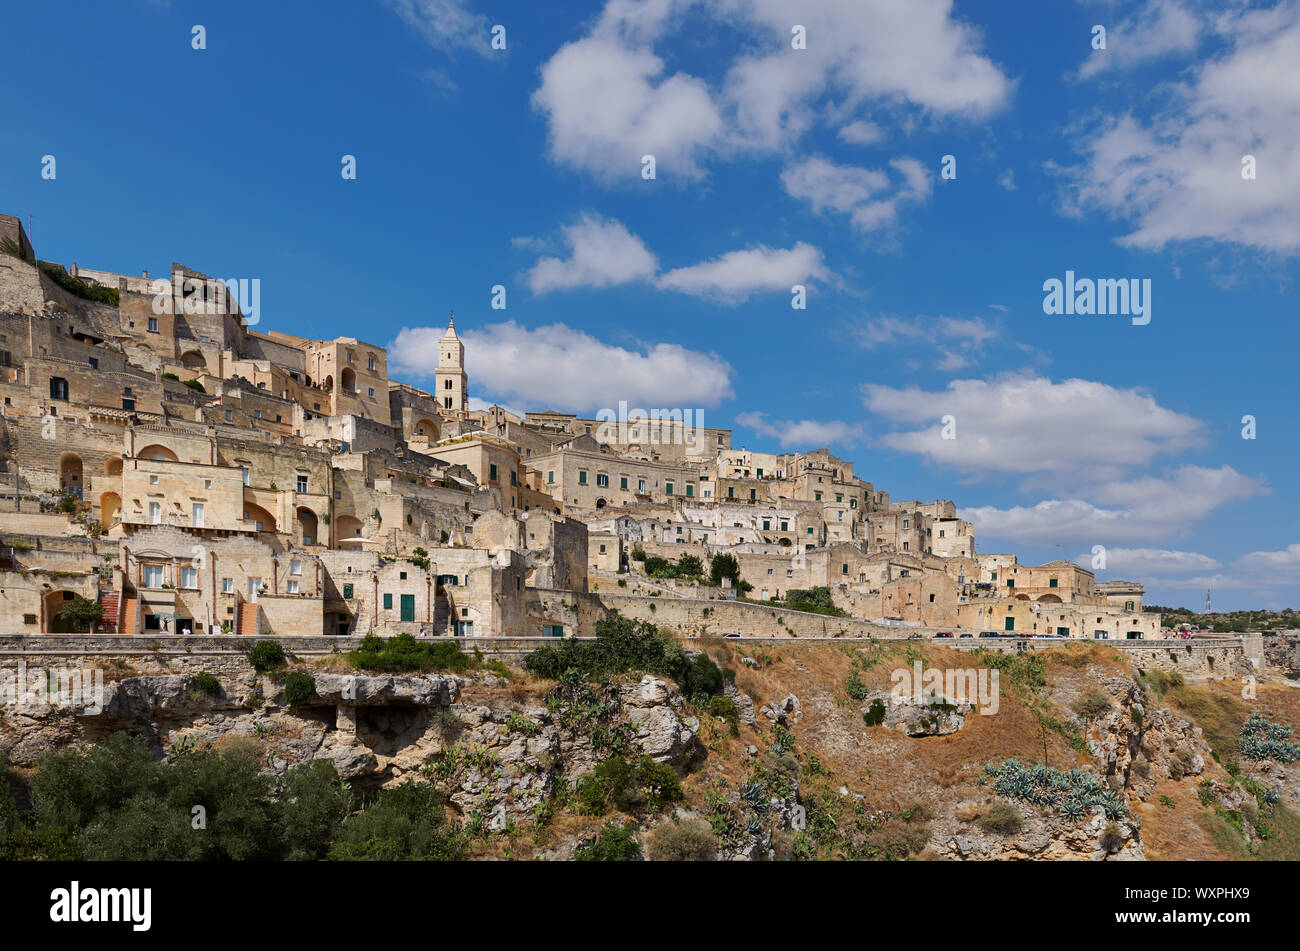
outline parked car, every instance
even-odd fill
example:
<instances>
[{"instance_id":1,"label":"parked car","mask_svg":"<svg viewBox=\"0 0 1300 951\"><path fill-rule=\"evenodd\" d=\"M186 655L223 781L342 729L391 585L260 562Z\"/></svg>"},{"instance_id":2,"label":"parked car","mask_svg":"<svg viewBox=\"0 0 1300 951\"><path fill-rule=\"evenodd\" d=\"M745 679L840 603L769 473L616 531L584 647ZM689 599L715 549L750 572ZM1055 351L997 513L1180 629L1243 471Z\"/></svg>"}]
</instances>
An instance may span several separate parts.
<instances>
[{"instance_id":1,"label":"parked car","mask_svg":"<svg viewBox=\"0 0 1300 951\"><path fill-rule=\"evenodd\" d=\"M951 631L940 631L935 634L935 638L950 638L953 636Z\"/></svg>"},{"instance_id":2,"label":"parked car","mask_svg":"<svg viewBox=\"0 0 1300 951\"><path fill-rule=\"evenodd\" d=\"M972 632L964 632L959 635L960 638L971 638L975 636Z\"/></svg>"},{"instance_id":3,"label":"parked car","mask_svg":"<svg viewBox=\"0 0 1300 951\"><path fill-rule=\"evenodd\" d=\"M726 633L722 636L725 638L741 638L742 635L738 633Z\"/></svg>"}]
</instances>

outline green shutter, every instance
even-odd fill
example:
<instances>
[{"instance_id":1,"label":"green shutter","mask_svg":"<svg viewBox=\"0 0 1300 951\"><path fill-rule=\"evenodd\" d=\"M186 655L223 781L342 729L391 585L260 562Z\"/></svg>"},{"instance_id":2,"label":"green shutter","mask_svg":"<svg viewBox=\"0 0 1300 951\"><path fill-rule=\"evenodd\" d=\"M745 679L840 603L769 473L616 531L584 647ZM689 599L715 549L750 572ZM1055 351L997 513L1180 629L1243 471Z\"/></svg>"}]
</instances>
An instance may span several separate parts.
<instances>
[{"instance_id":1,"label":"green shutter","mask_svg":"<svg viewBox=\"0 0 1300 951\"><path fill-rule=\"evenodd\" d=\"M385 593L383 596L383 608L387 610L392 610L392 593Z\"/></svg>"}]
</instances>

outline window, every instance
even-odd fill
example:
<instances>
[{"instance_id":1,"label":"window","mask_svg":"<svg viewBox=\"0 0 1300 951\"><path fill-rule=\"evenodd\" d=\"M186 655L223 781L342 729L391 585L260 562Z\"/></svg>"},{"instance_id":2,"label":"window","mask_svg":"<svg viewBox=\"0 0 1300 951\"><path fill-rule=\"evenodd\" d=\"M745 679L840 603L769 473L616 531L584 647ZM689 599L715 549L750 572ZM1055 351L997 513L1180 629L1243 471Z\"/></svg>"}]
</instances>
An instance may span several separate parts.
<instances>
[{"instance_id":1,"label":"window","mask_svg":"<svg viewBox=\"0 0 1300 951\"><path fill-rule=\"evenodd\" d=\"M783 520L780 523L781 528L779 529L782 531L788 531L788 521Z\"/></svg>"},{"instance_id":2,"label":"window","mask_svg":"<svg viewBox=\"0 0 1300 951\"><path fill-rule=\"evenodd\" d=\"M245 466L241 471L242 483L246 486L250 485L251 470Z\"/></svg>"},{"instance_id":3,"label":"window","mask_svg":"<svg viewBox=\"0 0 1300 951\"><path fill-rule=\"evenodd\" d=\"M489 469L489 480L494 482L498 480L498 468L496 464L490 464ZM584 477L579 481L585 481L585 474Z\"/></svg>"},{"instance_id":4,"label":"window","mask_svg":"<svg viewBox=\"0 0 1300 951\"><path fill-rule=\"evenodd\" d=\"M764 518L762 525L763 530L770 530L770 520Z\"/></svg>"},{"instance_id":5,"label":"window","mask_svg":"<svg viewBox=\"0 0 1300 951\"><path fill-rule=\"evenodd\" d=\"M180 573L180 587L184 589L189 589L193 590L198 588L198 570L194 567L182 567Z\"/></svg>"},{"instance_id":6,"label":"window","mask_svg":"<svg viewBox=\"0 0 1300 951\"><path fill-rule=\"evenodd\" d=\"M847 563L843 563L841 567L841 573L847 576L849 567Z\"/></svg>"},{"instance_id":7,"label":"window","mask_svg":"<svg viewBox=\"0 0 1300 951\"><path fill-rule=\"evenodd\" d=\"M192 527L200 528L205 527L205 508L204 504L198 503L192 503Z\"/></svg>"},{"instance_id":8,"label":"window","mask_svg":"<svg viewBox=\"0 0 1300 951\"><path fill-rule=\"evenodd\" d=\"M227 577L221 579L221 594L233 594L234 590L233 578Z\"/></svg>"},{"instance_id":9,"label":"window","mask_svg":"<svg viewBox=\"0 0 1300 951\"><path fill-rule=\"evenodd\" d=\"M288 594L300 594L300 583L296 580L288 580L286 586L286 590Z\"/></svg>"},{"instance_id":10,"label":"window","mask_svg":"<svg viewBox=\"0 0 1300 951\"><path fill-rule=\"evenodd\" d=\"M290 575L299 576L302 574L302 561L294 559L290 561L290 566L289 571Z\"/></svg>"},{"instance_id":11,"label":"window","mask_svg":"<svg viewBox=\"0 0 1300 951\"><path fill-rule=\"evenodd\" d=\"M596 478L596 483L597 487L607 487L609 484L609 477L605 474L598 474Z\"/></svg>"},{"instance_id":12,"label":"window","mask_svg":"<svg viewBox=\"0 0 1300 951\"><path fill-rule=\"evenodd\" d=\"M390 611L392 608L393 598L391 593L385 593L383 596L383 608Z\"/></svg>"},{"instance_id":13,"label":"window","mask_svg":"<svg viewBox=\"0 0 1300 951\"><path fill-rule=\"evenodd\" d=\"M693 497L694 491L694 486L691 484L686 484L686 497Z\"/></svg>"},{"instance_id":14,"label":"window","mask_svg":"<svg viewBox=\"0 0 1300 951\"><path fill-rule=\"evenodd\" d=\"M150 524L161 524L161 504L156 502L151 502L149 505L149 520Z\"/></svg>"},{"instance_id":15,"label":"window","mask_svg":"<svg viewBox=\"0 0 1300 951\"><path fill-rule=\"evenodd\" d=\"M646 483L644 479L638 479L638 493L645 494L646 490Z\"/></svg>"},{"instance_id":16,"label":"window","mask_svg":"<svg viewBox=\"0 0 1300 951\"><path fill-rule=\"evenodd\" d=\"M164 570L162 566L150 565L144 566L144 587L149 588L161 588L164 582Z\"/></svg>"},{"instance_id":17,"label":"window","mask_svg":"<svg viewBox=\"0 0 1300 951\"><path fill-rule=\"evenodd\" d=\"M588 475L586 470L579 470L579 477L578 481L579 485L587 485L587 475Z\"/></svg>"},{"instance_id":18,"label":"window","mask_svg":"<svg viewBox=\"0 0 1300 951\"><path fill-rule=\"evenodd\" d=\"M372 399L375 397L375 389L372 387L368 387L368 397Z\"/></svg>"},{"instance_id":19,"label":"window","mask_svg":"<svg viewBox=\"0 0 1300 951\"><path fill-rule=\"evenodd\" d=\"M297 493L308 493L308 476L302 475L297 475Z\"/></svg>"},{"instance_id":20,"label":"window","mask_svg":"<svg viewBox=\"0 0 1300 951\"><path fill-rule=\"evenodd\" d=\"M375 359L372 355L368 359L368 369L372 371L375 370Z\"/></svg>"},{"instance_id":21,"label":"window","mask_svg":"<svg viewBox=\"0 0 1300 951\"><path fill-rule=\"evenodd\" d=\"M1014 579L1007 579L1007 584L1005 585L1009 588L1014 588L1015 584Z\"/></svg>"},{"instance_id":22,"label":"window","mask_svg":"<svg viewBox=\"0 0 1300 951\"><path fill-rule=\"evenodd\" d=\"M904 529L908 529L909 525L909 520L905 519L904 519L902 523L902 528Z\"/></svg>"},{"instance_id":23,"label":"window","mask_svg":"<svg viewBox=\"0 0 1300 951\"><path fill-rule=\"evenodd\" d=\"M354 596L354 586L350 583L343 584L343 598L351 600Z\"/></svg>"},{"instance_id":24,"label":"window","mask_svg":"<svg viewBox=\"0 0 1300 951\"><path fill-rule=\"evenodd\" d=\"M1049 588L1058 588L1058 578L1049 578Z\"/></svg>"},{"instance_id":25,"label":"window","mask_svg":"<svg viewBox=\"0 0 1300 951\"><path fill-rule=\"evenodd\" d=\"M211 480L204 480L204 489L207 490L211 489L212 485Z\"/></svg>"},{"instance_id":26,"label":"window","mask_svg":"<svg viewBox=\"0 0 1300 951\"><path fill-rule=\"evenodd\" d=\"M88 361L91 369L99 369L99 362L97 358L91 357Z\"/></svg>"},{"instance_id":27,"label":"window","mask_svg":"<svg viewBox=\"0 0 1300 951\"><path fill-rule=\"evenodd\" d=\"M670 496L674 494L674 486L672 482L666 482L665 487L666 495Z\"/></svg>"},{"instance_id":28,"label":"window","mask_svg":"<svg viewBox=\"0 0 1300 951\"><path fill-rule=\"evenodd\" d=\"M1125 602L1124 610L1130 612L1135 611L1135 602L1131 600Z\"/></svg>"},{"instance_id":29,"label":"window","mask_svg":"<svg viewBox=\"0 0 1300 951\"><path fill-rule=\"evenodd\" d=\"M815 501L821 501L822 499L822 493L820 492L815 492Z\"/></svg>"},{"instance_id":30,"label":"window","mask_svg":"<svg viewBox=\"0 0 1300 951\"><path fill-rule=\"evenodd\" d=\"M628 477L621 477L620 482L620 487L623 491L628 489Z\"/></svg>"},{"instance_id":31,"label":"window","mask_svg":"<svg viewBox=\"0 0 1300 951\"><path fill-rule=\"evenodd\" d=\"M121 401L123 411L135 411L135 400L123 397Z\"/></svg>"},{"instance_id":32,"label":"window","mask_svg":"<svg viewBox=\"0 0 1300 951\"><path fill-rule=\"evenodd\" d=\"M49 383L50 398L52 399L65 401L69 399L68 383L66 379L59 377L51 377Z\"/></svg>"},{"instance_id":33,"label":"window","mask_svg":"<svg viewBox=\"0 0 1300 951\"><path fill-rule=\"evenodd\" d=\"M551 470L547 472L547 484L554 484L554 472L555 471Z\"/></svg>"},{"instance_id":34,"label":"window","mask_svg":"<svg viewBox=\"0 0 1300 951\"><path fill-rule=\"evenodd\" d=\"M152 475L149 477L150 485L155 485L159 484L159 477L156 475Z\"/></svg>"},{"instance_id":35,"label":"window","mask_svg":"<svg viewBox=\"0 0 1300 951\"><path fill-rule=\"evenodd\" d=\"M225 412L225 419L230 422L233 418L233 411L228 409Z\"/></svg>"},{"instance_id":36,"label":"window","mask_svg":"<svg viewBox=\"0 0 1300 951\"><path fill-rule=\"evenodd\" d=\"M148 318L147 328L148 332L156 333L159 332L158 319L153 317Z\"/></svg>"}]
</instances>

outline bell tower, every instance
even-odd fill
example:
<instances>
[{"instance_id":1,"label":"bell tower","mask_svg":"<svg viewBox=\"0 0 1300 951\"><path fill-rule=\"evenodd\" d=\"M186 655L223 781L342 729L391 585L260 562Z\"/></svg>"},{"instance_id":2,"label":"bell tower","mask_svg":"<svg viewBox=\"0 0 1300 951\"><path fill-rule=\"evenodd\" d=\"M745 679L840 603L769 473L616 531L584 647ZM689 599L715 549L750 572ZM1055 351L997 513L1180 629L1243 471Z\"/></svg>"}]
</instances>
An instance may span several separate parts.
<instances>
[{"instance_id":1,"label":"bell tower","mask_svg":"<svg viewBox=\"0 0 1300 951\"><path fill-rule=\"evenodd\" d=\"M438 362L435 375L436 398L442 414L447 417L463 418L467 409L467 375L464 368L464 346L454 329L454 313L449 318L448 329L439 342Z\"/></svg>"}]
</instances>

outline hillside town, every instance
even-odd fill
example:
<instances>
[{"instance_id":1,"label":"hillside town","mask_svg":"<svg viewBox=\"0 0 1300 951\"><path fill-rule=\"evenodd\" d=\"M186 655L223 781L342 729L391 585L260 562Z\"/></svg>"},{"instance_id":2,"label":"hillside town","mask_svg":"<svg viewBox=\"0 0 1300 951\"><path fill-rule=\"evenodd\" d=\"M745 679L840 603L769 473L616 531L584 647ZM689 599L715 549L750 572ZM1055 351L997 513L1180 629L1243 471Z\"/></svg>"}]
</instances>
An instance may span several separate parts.
<instances>
[{"instance_id":1,"label":"hillside town","mask_svg":"<svg viewBox=\"0 0 1300 951\"><path fill-rule=\"evenodd\" d=\"M699 410L611 407L588 419L553 406L519 415L497 405L472 409L465 346L450 316L428 390L390 378L386 348L353 336L322 340L261 328L223 282L177 263L165 275L131 275L40 261L19 218L0 214L0 627L9 634L85 632L128 635L386 635L508 637L587 635L611 609L686 634L737 636L1036 636L1121 640L1161 638L1161 615L1142 609L1143 586L1125 581L1096 582L1093 573L1067 560L1027 566L1012 553L983 553L952 500L896 499L824 448L775 454L734 447L730 430L705 427Z\"/></svg>"}]
</instances>

